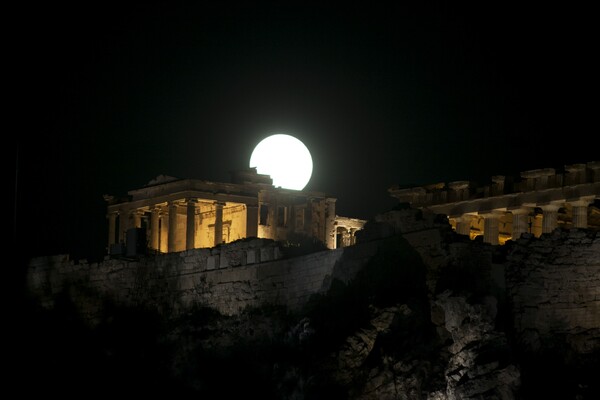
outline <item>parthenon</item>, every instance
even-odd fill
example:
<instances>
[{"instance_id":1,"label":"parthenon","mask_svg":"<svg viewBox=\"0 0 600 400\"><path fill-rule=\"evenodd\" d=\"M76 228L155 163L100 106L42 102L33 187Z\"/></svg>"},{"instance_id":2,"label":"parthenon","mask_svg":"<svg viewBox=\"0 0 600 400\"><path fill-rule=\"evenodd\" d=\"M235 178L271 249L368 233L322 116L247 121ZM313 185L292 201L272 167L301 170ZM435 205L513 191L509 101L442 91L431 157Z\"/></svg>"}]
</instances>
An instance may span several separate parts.
<instances>
[{"instance_id":1,"label":"parthenon","mask_svg":"<svg viewBox=\"0 0 600 400\"><path fill-rule=\"evenodd\" d=\"M573 228L600 228L600 162L593 161L582 164L565 165L564 171L558 172L553 168L549 168L523 171L517 179L504 176L492 176L490 185L477 187L471 181L456 181L447 183L437 183L427 186L403 188L397 185L387 189L391 196L415 208L426 209L437 214L445 214L455 231L472 239L482 235L484 242L492 244L504 244L507 240L519 238L523 233L530 233L538 237L544 233L551 233L556 227Z\"/></svg>"},{"instance_id":2,"label":"parthenon","mask_svg":"<svg viewBox=\"0 0 600 400\"><path fill-rule=\"evenodd\" d=\"M319 240L328 248L332 249L353 244L355 234L367 221L337 216L335 212L336 199L323 193L283 189L273 186L271 178L267 175L257 174L255 167L247 170L233 171L231 184L192 179L182 179L161 175L140 189L129 191L127 196L120 198L106 194L108 226L108 255L134 255L148 250L157 253L168 253L200 248L208 248L246 238L255 237L284 241L301 235Z\"/></svg>"}]
</instances>

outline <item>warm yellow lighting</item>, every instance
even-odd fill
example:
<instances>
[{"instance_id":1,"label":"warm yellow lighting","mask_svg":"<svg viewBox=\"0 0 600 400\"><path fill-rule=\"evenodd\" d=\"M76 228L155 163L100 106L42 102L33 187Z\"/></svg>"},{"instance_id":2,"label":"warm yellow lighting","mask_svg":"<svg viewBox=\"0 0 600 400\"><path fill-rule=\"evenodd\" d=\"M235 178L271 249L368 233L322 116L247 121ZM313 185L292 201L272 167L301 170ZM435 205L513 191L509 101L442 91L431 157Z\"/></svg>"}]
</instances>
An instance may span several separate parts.
<instances>
[{"instance_id":1,"label":"warm yellow lighting","mask_svg":"<svg viewBox=\"0 0 600 400\"><path fill-rule=\"evenodd\" d=\"M276 134L263 139L255 148L252 153L250 160L250 168L256 167L258 173L270 175L273 181L273 186L302 191L311 178L313 166L312 158L308 149L301 141L292 136L284 134Z\"/></svg>"}]
</instances>

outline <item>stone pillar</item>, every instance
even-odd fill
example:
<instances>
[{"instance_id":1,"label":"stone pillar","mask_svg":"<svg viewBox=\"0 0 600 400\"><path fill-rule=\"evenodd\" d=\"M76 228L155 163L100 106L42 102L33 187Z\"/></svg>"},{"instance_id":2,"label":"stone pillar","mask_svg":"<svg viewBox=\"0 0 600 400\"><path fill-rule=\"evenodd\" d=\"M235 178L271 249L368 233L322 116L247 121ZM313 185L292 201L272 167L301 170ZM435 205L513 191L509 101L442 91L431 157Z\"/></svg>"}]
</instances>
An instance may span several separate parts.
<instances>
[{"instance_id":1,"label":"stone pillar","mask_svg":"<svg viewBox=\"0 0 600 400\"><path fill-rule=\"evenodd\" d=\"M130 215L129 213L124 211L120 211L119 214L119 230L118 237L119 243L125 243L126 239L126 233L129 228L130 222Z\"/></svg>"},{"instance_id":2,"label":"stone pillar","mask_svg":"<svg viewBox=\"0 0 600 400\"><path fill-rule=\"evenodd\" d=\"M499 244L499 222L500 214L495 212L491 212L489 213L481 214L484 218L484 242L490 244L495 245Z\"/></svg>"},{"instance_id":3,"label":"stone pillar","mask_svg":"<svg viewBox=\"0 0 600 400\"><path fill-rule=\"evenodd\" d=\"M529 230L528 220L531 209L522 207L524 208L517 208L519 209L509 210L512 214L512 235L511 233L512 240L516 240L520 238L523 233L527 233Z\"/></svg>"},{"instance_id":4,"label":"stone pillar","mask_svg":"<svg viewBox=\"0 0 600 400\"><path fill-rule=\"evenodd\" d=\"M356 231L358 231L354 228L350 228L349 231L349 235L350 245L352 245L356 244Z\"/></svg>"},{"instance_id":5,"label":"stone pillar","mask_svg":"<svg viewBox=\"0 0 600 400\"><path fill-rule=\"evenodd\" d=\"M567 172L565 176L565 185L574 185L581 184L586 182L586 164L574 164L570 165L565 165L565 171Z\"/></svg>"},{"instance_id":6,"label":"stone pillar","mask_svg":"<svg viewBox=\"0 0 600 400\"><path fill-rule=\"evenodd\" d=\"M592 161L594 162L590 162L586 163L586 168L589 174L589 178L585 181L590 182L600 182L600 161Z\"/></svg>"},{"instance_id":7,"label":"stone pillar","mask_svg":"<svg viewBox=\"0 0 600 400\"><path fill-rule=\"evenodd\" d=\"M552 203L550 204L542 205L538 206L543 210L542 229L542 233L551 233L557 226L557 221L558 211L560 207L556 204Z\"/></svg>"},{"instance_id":8,"label":"stone pillar","mask_svg":"<svg viewBox=\"0 0 600 400\"><path fill-rule=\"evenodd\" d=\"M196 226L195 222L196 210L196 206L197 200L194 198L188 200L187 204L186 227L186 250L190 250L195 248L195 244Z\"/></svg>"},{"instance_id":9,"label":"stone pillar","mask_svg":"<svg viewBox=\"0 0 600 400\"><path fill-rule=\"evenodd\" d=\"M448 183L448 187L450 190L450 201L458 201L467 200L469 196L469 191L470 181L455 181Z\"/></svg>"},{"instance_id":10,"label":"stone pillar","mask_svg":"<svg viewBox=\"0 0 600 400\"><path fill-rule=\"evenodd\" d=\"M168 252L170 253L176 251L177 235L177 213L178 205L172 201L169 205L168 240Z\"/></svg>"},{"instance_id":11,"label":"stone pillar","mask_svg":"<svg viewBox=\"0 0 600 400\"><path fill-rule=\"evenodd\" d=\"M112 212L108 214L109 225L108 232L108 241L109 251L111 245L115 244L116 240L116 219L118 215L118 212Z\"/></svg>"},{"instance_id":12,"label":"stone pillar","mask_svg":"<svg viewBox=\"0 0 600 400\"><path fill-rule=\"evenodd\" d=\"M258 237L258 205L246 205L246 237Z\"/></svg>"},{"instance_id":13,"label":"stone pillar","mask_svg":"<svg viewBox=\"0 0 600 400\"><path fill-rule=\"evenodd\" d=\"M556 175L554 168L546 168L544 169L540 169L525 171L521 172L521 177L526 181L526 187L521 189L525 191L537 190L541 190L549 188L550 178Z\"/></svg>"},{"instance_id":14,"label":"stone pillar","mask_svg":"<svg viewBox=\"0 0 600 400\"><path fill-rule=\"evenodd\" d=\"M159 226L160 210L158 207L154 207L150 213L150 248L154 250L159 250L158 246L159 240L160 227Z\"/></svg>"},{"instance_id":15,"label":"stone pillar","mask_svg":"<svg viewBox=\"0 0 600 400\"><path fill-rule=\"evenodd\" d=\"M349 228L344 228L344 230L342 234L342 247L347 247L351 245L351 232Z\"/></svg>"},{"instance_id":16,"label":"stone pillar","mask_svg":"<svg viewBox=\"0 0 600 400\"><path fill-rule=\"evenodd\" d=\"M168 208L166 212L162 207L159 217L160 222L159 245L159 251L164 253L168 253L168 247L169 217Z\"/></svg>"},{"instance_id":17,"label":"stone pillar","mask_svg":"<svg viewBox=\"0 0 600 400\"><path fill-rule=\"evenodd\" d=\"M471 224L473 217L473 215L467 214L462 215L462 216L455 218L456 222L456 233L463 235L465 235L470 236Z\"/></svg>"},{"instance_id":18,"label":"stone pillar","mask_svg":"<svg viewBox=\"0 0 600 400\"><path fill-rule=\"evenodd\" d=\"M143 211L139 210L134 210L131 214L132 221L133 223L132 228L141 228L141 218L143 214Z\"/></svg>"},{"instance_id":19,"label":"stone pillar","mask_svg":"<svg viewBox=\"0 0 600 400\"><path fill-rule=\"evenodd\" d=\"M587 228L587 215L588 205L573 205L572 216L573 228Z\"/></svg>"},{"instance_id":20,"label":"stone pillar","mask_svg":"<svg viewBox=\"0 0 600 400\"><path fill-rule=\"evenodd\" d=\"M505 180L506 180L505 176L500 175L492 176L491 180L493 181L492 187L492 196L496 196L504 194L505 186Z\"/></svg>"},{"instance_id":21,"label":"stone pillar","mask_svg":"<svg viewBox=\"0 0 600 400\"><path fill-rule=\"evenodd\" d=\"M218 202L214 203L215 209L215 213L214 236L214 245L216 246L222 243L223 227L223 211L224 203Z\"/></svg>"},{"instance_id":22,"label":"stone pillar","mask_svg":"<svg viewBox=\"0 0 600 400\"><path fill-rule=\"evenodd\" d=\"M582 228L584 229L588 227L587 216L588 218L588 207L594 200L594 196L581 198L575 201L569 202L572 207L572 222L574 228Z\"/></svg>"},{"instance_id":23,"label":"stone pillar","mask_svg":"<svg viewBox=\"0 0 600 400\"><path fill-rule=\"evenodd\" d=\"M332 198L327 198L325 205L325 245L330 249L335 249L336 245L336 232L335 219L336 215L335 206L336 199Z\"/></svg>"},{"instance_id":24,"label":"stone pillar","mask_svg":"<svg viewBox=\"0 0 600 400\"><path fill-rule=\"evenodd\" d=\"M151 240L150 247L155 250L160 251L159 245L160 223L160 208L153 208L151 212Z\"/></svg>"}]
</instances>

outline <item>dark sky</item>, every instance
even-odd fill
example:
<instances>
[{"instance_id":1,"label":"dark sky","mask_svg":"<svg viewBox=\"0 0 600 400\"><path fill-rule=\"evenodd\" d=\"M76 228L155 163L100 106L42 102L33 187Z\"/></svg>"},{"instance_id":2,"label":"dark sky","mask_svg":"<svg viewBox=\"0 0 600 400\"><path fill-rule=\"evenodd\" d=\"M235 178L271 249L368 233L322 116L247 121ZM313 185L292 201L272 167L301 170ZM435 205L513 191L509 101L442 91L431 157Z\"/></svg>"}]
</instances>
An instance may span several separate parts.
<instances>
[{"instance_id":1,"label":"dark sky","mask_svg":"<svg viewBox=\"0 0 600 400\"><path fill-rule=\"evenodd\" d=\"M394 205L386 190L393 184L414 185L457 180L471 180L486 183L492 175L516 175L521 171L598 160L598 146L590 146L597 129L597 50L595 13L563 3L531 5L511 1L417 5L407 2L387 6L353 2L338 6L295 6L283 1L274 6L235 5L227 6L174 5L169 3L50 5L29 9L15 17L21 27L15 35L24 46L18 46L19 84L27 116L20 122L23 129L16 135L18 152L16 225L18 242L32 255L68 253L81 256L104 251L106 231L104 194L122 195L160 175L228 182L230 170L246 168L254 145L271 133L289 133L302 140L313 154L314 174L307 188L336 196L339 215L368 219Z\"/></svg>"}]
</instances>

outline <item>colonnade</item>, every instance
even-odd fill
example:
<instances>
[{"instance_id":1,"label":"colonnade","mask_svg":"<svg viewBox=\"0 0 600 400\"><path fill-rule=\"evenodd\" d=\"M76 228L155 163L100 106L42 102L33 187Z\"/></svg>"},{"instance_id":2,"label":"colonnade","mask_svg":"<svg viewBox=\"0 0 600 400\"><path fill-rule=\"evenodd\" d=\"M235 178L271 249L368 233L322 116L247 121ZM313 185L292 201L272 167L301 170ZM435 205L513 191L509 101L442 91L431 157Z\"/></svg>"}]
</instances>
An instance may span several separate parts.
<instances>
[{"instance_id":1,"label":"colonnade","mask_svg":"<svg viewBox=\"0 0 600 400\"><path fill-rule=\"evenodd\" d=\"M201 248L210 248L237 240L254 237L277 240L286 240L294 234L303 234L321 241L329 248L335 248L335 199L320 192L297 191L273 187L269 175L258 175L255 168L236 172L232 183L216 182L192 179L181 179L160 175L143 187L128 191L126 196L104 195L107 206L109 254L122 254L124 244L128 251L137 236L146 242L137 246L140 250L148 248L161 253L168 253Z\"/></svg>"},{"instance_id":2,"label":"colonnade","mask_svg":"<svg viewBox=\"0 0 600 400\"><path fill-rule=\"evenodd\" d=\"M411 207L429 210L434 213L446 215L457 233L474 237L482 235L484 242L492 244L503 244L506 240L519 238L523 233L528 232L537 236L551 232L559 226L571 228L588 228L588 216L590 205L600 198L600 161L566 165L563 173L557 173L554 168L545 168L521 172L518 179L501 175L493 176L489 185L479 187L468 181L443 182L419 187L403 188L397 185L390 187L388 193L403 203L408 203Z\"/></svg>"},{"instance_id":3,"label":"colonnade","mask_svg":"<svg viewBox=\"0 0 600 400\"><path fill-rule=\"evenodd\" d=\"M114 210L108 213L108 243L109 247L119 243L125 243L127 239L127 232L133 228L147 228L148 248L160 252L170 252L194 249L198 247L198 226L202 221L202 214L210 214L211 221L215 221L208 226L212 231L210 235L213 239L212 243L208 243L209 248L223 243L223 215L227 203L216 201L209 202L201 201L197 198L188 199L173 201L127 210ZM229 209L242 207L245 211L245 223L240 223L245 230L240 235L245 237L256 236L257 232L258 214L256 206L234 204L227 207ZM201 212L200 204L206 210Z\"/></svg>"},{"instance_id":4,"label":"colonnade","mask_svg":"<svg viewBox=\"0 0 600 400\"><path fill-rule=\"evenodd\" d=\"M508 239L517 239L524 233L531 233L537 236L544 233L550 233L559 226L559 222L568 224L570 228L588 228L588 207L594 202L595 196L586 196L581 198L559 201L552 201L545 203L529 203L514 207L505 207L484 211L475 211L457 215L450 215L449 220L457 233L474 237L482 234L484 243L499 244ZM570 217L570 221L559 221L559 213L562 209ZM504 228L501 236L501 224Z\"/></svg>"},{"instance_id":5,"label":"colonnade","mask_svg":"<svg viewBox=\"0 0 600 400\"><path fill-rule=\"evenodd\" d=\"M337 216L334 221L336 238L335 243L335 248L346 247L356 244L356 233L364 228L366 221L361 219Z\"/></svg>"}]
</instances>

